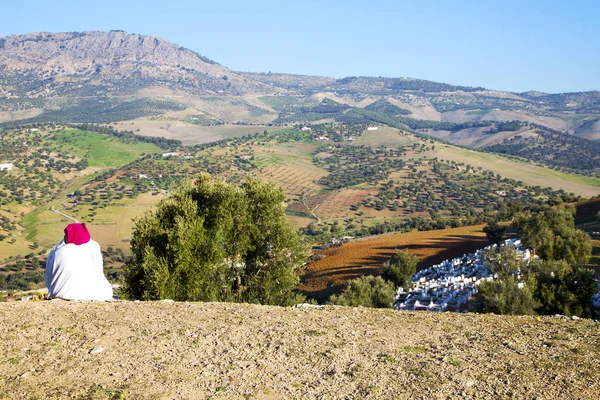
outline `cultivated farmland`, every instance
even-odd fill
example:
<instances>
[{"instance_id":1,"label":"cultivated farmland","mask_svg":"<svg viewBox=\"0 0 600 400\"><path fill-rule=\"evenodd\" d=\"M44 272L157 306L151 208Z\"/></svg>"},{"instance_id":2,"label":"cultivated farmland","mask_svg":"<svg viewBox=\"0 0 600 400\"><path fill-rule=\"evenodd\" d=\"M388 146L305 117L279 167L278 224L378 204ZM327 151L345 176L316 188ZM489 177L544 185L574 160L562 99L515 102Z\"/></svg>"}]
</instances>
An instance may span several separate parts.
<instances>
[{"instance_id":1,"label":"cultivated farmland","mask_svg":"<svg viewBox=\"0 0 600 400\"><path fill-rule=\"evenodd\" d=\"M132 134L121 136L116 132L92 126L82 127L95 132L60 126L9 130L3 137L0 162L14 162L15 169L0 172L1 218L6 217L0 230L0 263L33 250L42 256L57 241L62 228L72 221L54 209L88 224L102 246L128 253L132 218L150 208L175 186L203 171L240 183L247 176L259 176L282 187L286 194L290 222L305 233L309 242L329 241L332 237L351 236L359 237L389 232L405 232L413 229L426 230L478 224L521 205L540 199L595 193L600 186L597 178L555 171L530 162L458 148L414 135L397 129L379 126L374 130L363 124L326 124L249 132L247 127L235 132L235 126L226 126L228 139L190 147L178 143L138 137ZM328 293L356 274L380 271L383 254L357 264L335 264L343 274L326 272L336 279L306 286L307 293ZM529 185L546 183L546 176L559 187L572 187L575 195L571 195ZM324 262L333 262L337 258L327 257ZM515 178L506 180L504 173ZM464 244L455 241L458 249Z\"/></svg>"},{"instance_id":2,"label":"cultivated farmland","mask_svg":"<svg viewBox=\"0 0 600 400\"><path fill-rule=\"evenodd\" d=\"M348 281L362 275L380 275L383 271L383 263L394 253L395 249L402 249L407 248L411 254L417 255L419 259L418 267L423 268L450 258L456 257L476 250L485 247L488 242L482 230L485 224L465 227L423 232L415 231L404 233L382 235L375 237L352 241L341 246L328 249L323 252L324 258L309 264L302 278L302 282L299 288L303 293L321 300L325 300L332 294L340 292Z\"/></svg>"}]
</instances>

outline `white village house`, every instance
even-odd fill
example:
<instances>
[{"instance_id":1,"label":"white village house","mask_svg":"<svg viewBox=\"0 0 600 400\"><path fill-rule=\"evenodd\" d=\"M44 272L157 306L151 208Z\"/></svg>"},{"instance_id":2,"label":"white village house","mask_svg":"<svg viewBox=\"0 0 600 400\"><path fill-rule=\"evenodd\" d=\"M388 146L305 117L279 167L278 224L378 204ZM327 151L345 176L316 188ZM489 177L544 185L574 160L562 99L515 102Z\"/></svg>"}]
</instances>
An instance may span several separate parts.
<instances>
[{"instance_id":1,"label":"white village house","mask_svg":"<svg viewBox=\"0 0 600 400\"><path fill-rule=\"evenodd\" d=\"M0 164L0 171L3 170L7 170L9 171L13 169L14 167L15 166L11 163L2 163L4 164Z\"/></svg>"},{"instance_id":2,"label":"white village house","mask_svg":"<svg viewBox=\"0 0 600 400\"><path fill-rule=\"evenodd\" d=\"M497 276L492 274L485 264L484 255L485 251L497 245L491 245L475 252L452 260L446 260L441 263L419 271L412 276L413 287L406 292L401 286L397 291L394 302L394 308L398 310L451 311L461 311L462 307L478 292L478 287L482 281L497 279ZM519 257L528 262L532 257L530 250L522 246L521 239L515 238L507 240L499 246L511 246L515 248ZM592 298L593 308L600 309L600 283L598 283L598 291ZM520 282L518 287L523 288L524 283Z\"/></svg>"},{"instance_id":3,"label":"white village house","mask_svg":"<svg viewBox=\"0 0 600 400\"><path fill-rule=\"evenodd\" d=\"M477 288L482 281L496 279L497 277L491 273L485 264L484 257L485 251L497 245L492 245L473 253L451 260L446 260L441 263L419 271L412 278L413 286L408 292L399 287L394 302L394 307L398 310L453 311L458 311L478 292ZM522 248L520 239L508 239L500 246L511 246L515 247L520 257L527 261L532 257L529 249Z\"/></svg>"}]
</instances>

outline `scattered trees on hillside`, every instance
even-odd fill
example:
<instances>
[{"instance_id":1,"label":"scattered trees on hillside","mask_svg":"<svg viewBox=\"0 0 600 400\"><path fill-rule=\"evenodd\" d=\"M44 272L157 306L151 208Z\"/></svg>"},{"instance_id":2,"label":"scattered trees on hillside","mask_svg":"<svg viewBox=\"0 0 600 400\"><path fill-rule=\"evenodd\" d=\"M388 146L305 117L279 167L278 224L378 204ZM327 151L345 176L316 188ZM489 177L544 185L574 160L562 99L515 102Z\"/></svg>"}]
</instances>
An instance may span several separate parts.
<instances>
[{"instance_id":1,"label":"scattered trees on hillside","mask_svg":"<svg viewBox=\"0 0 600 400\"><path fill-rule=\"evenodd\" d=\"M557 167L573 169L580 172L597 170L600 166L600 143L572 134L551 129L544 126L531 123L527 126L538 135L516 135L499 143L484 147L484 151L506 154L525 158ZM501 125L502 130L516 130L521 129L514 122ZM525 125L521 121L519 125Z\"/></svg>"},{"instance_id":2,"label":"scattered trees on hillside","mask_svg":"<svg viewBox=\"0 0 600 400\"><path fill-rule=\"evenodd\" d=\"M182 142L174 139L168 139L161 137L153 137L138 135L131 131L118 131L111 126L107 126L95 124L80 124L78 125L73 125L74 128L86 131L94 132L119 138L125 142L129 141L133 143L138 142L152 143L163 149L169 149L182 147Z\"/></svg>"},{"instance_id":3,"label":"scattered trees on hillside","mask_svg":"<svg viewBox=\"0 0 600 400\"><path fill-rule=\"evenodd\" d=\"M156 210L147 214L136 222L131 241L132 257L125 265L125 293L127 297L145 300L170 299L181 301L234 301L267 304L287 305L299 301L293 290L299 281L298 274L305 256L305 248L297 232L288 225L284 212L284 194L282 189L257 179L249 179L240 185L230 184L202 172L194 184L184 185L159 204Z\"/></svg>"}]
</instances>

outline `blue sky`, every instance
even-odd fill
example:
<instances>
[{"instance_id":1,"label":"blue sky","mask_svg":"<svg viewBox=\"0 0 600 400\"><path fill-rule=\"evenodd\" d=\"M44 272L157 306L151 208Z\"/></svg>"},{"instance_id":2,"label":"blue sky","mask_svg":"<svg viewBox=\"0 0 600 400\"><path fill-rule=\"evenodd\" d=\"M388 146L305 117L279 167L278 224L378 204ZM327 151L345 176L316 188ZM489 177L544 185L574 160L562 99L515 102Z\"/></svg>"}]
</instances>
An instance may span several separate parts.
<instances>
[{"instance_id":1,"label":"blue sky","mask_svg":"<svg viewBox=\"0 0 600 400\"><path fill-rule=\"evenodd\" d=\"M338 77L358 75L419 78L459 85L480 86L492 89L516 91L538 90L548 92L600 90L600 1L509 0L367 1L310 0L302 1L155 1L65 1L30 0L3 4L0 16L0 34L4 36L39 31L51 32L120 29L128 32L158 36L198 52L234 70L265 72L269 71Z\"/></svg>"}]
</instances>

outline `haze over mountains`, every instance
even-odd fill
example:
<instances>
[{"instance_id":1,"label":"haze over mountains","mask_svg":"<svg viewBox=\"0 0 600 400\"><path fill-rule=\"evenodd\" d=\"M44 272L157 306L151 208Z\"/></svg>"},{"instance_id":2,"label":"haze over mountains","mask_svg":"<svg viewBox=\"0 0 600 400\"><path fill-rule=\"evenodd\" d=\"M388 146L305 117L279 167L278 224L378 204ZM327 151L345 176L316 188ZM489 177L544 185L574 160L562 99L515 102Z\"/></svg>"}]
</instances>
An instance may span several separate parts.
<instances>
[{"instance_id":1,"label":"haze over mountains","mask_svg":"<svg viewBox=\"0 0 600 400\"><path fill-rule=\"evenodd\" d=\"M559 94L549 94L537 92L515 93L453 85L409 78L349 77L341 79L273 73L235 72L197 53L156 37L126 33L122 31L97 32L32 33L0 38L0 119L5 125L41 122L87 122L110 123L133 120L155 120L165 121L194 128L224 124L287 124L329 121L370 121L421 130L450 142L476 147L495 145L511 139L519 141L535 135L532 124L590 139L600 138L600 91ZM490 122L514 121L526 122L522 126L506 131Z\"/></svg>"}]
</instances>

